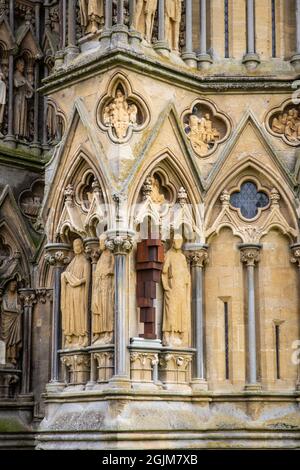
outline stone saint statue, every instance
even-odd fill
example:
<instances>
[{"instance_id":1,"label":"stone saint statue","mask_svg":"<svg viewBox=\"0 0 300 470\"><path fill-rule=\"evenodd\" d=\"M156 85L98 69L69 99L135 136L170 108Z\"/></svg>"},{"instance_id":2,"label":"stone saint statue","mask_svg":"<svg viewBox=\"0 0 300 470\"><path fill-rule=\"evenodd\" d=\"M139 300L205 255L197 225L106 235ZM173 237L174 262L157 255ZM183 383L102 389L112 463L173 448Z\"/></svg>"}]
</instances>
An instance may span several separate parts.
<instances>
[{"instance_id":1,"label":"stone saint statue","mask_svg":"<svg viewBox=\"0 0 300 470\"><path fill-rule=\"evenodd\" d=\"M77 347L86 346L88 341L87 330L88 299L89 279L90 265L84 254L84 249L82 239L76 239L73 243L73 248L75 256L61 276L61 300L62 322L62 327L65 347Z\"/></svg>"},{"instance_id":2,"label":"stone saint statue","mask_svg":"<svg viewBox=\"0 0 300 470\"><path fill-rule=\"evenodd\" d=\"M113 339L114 311L114 257L110 250L105 247L104 240L100 239L100 249L102 253L99 259L94 273L93 282L92 304L93 326L93 343L102 344L107 344L112 343Z\"/></svg>"},{"instance_id":3,"label":"stone saint statue","mask_svg":"<svg viewBox=\"0 0 300 470\"><path fill-rule=\"evenodd\" d=\"M4 114L6 102L6 93L7 89L6 88L6 84L4 79L4 75L1 71L0 73L0 138L4 137L3 136L2 131L1 133L4 119Z\"/></svg>"},{"instance_id":4,"label":"stone saint statue","mask_svg":"<svg viewBox=\"0 0 300 470\"><path fill-rule=\"evenodd\" d=\"M33 95L34 90L29 81L25 78L24 74L25 64L23 59L18 59L16 63L16 69L14 75L14 86L15 90L14 103L14 132L17 137L28 137L28 109L27 102Z\"/></svg>"},{"instance_id":5,"label":"stone saint statue","mask_svg":"<svg viewBox=\"0 0 300 470\"><path fill-rule=\"evenodd\" d=\"M163 332L163 344L169 346L178 346L185 347L190 346L191 314L190 304L191 302L191 287L190 274L187 262L182 250L183 239L180 235L175 235L171 248L166 254L162 272L162 282L164 293L163 324L162 330Z\"/></svg>"},{"instance_id":6,"label":"stone saint statue","mask_svg":"<svg viewBox=\"0 0 300 470\"><path fill-rule=\"evenodd\" d=\"M143 37L149 42L151 43L155 15L157 7L157 0L137 0L135 10L133 23L136 30L140 32Z\"/></svg>"},{"instance_id":7,"label":"stone saint statue","mask_svg":"<svg viewBox=\"0 0 300 470\"><path fill-rule=\"evenodd\" d=\"M181 0L165 0L165 36L171 50L178 51L179 47L179 41L180 27L182 7L181 6Z\"/></svg>"},{"instance_id":8,"label":"stone saint statue","mask_svg":"<svg viewBox=\"0 0 300 470\"><path fill-rule=\"evenodd\" d=\"M1 339L4 341L6 349L6 362L15 366L17 365L22 345L22 309L18 298L17 287L17 283L15 280L11 280L8 284L7 288L2 300L1 319Z\"/></svg>"},{"instance_id":9,"label":"stone saint statue","mask_svg":"<svg viewBox=\"0 0 300 470\"><path fill-rule=\"evenodd\" d=\"M81 24L87 33L95 33L101 29L104 19L104 4L103 0L80 0L79 4L80 8L80 18Z\"/></svg>"}]
</instances>

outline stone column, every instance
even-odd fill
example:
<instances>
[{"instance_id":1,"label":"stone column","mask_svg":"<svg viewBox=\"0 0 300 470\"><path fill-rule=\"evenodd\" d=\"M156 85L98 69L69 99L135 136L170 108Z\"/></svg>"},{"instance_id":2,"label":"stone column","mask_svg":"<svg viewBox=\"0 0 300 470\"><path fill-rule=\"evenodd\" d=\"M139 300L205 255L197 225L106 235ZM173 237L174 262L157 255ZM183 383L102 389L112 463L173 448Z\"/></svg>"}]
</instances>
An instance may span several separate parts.
<instances>
[{"instance_id":1,"label":"stone column","mask_svg":"<svg viewBox=\"0 0 300 470\"><path fill-rule=\"evenodd\" d=\"M254 0L248 0L246 5L247 9L247 51L243 58L243 62L249 71L253 70L259 65L260 61L259 55L255 51L255 5Z\"/></svg>"},{"instance_id":2,"label":"stone column","mask_svg":"<svg viewBox=\"0 0 300 470\"><path fill-rule=\"evenodd\" d=\"M123 46L127 44L128 44L128 27L125 25L124 20L124 0L117 0L117 24L112 27L112 33L111 37L112 43L114 47Z\"/></svg>"},{"instance_id":3,"label":"stone column","mask_svg":"<svg viewBox=\"0 0 300 470\"><path fill-rule=\"evenodd\" d=\"M292 263L296 263L298 267L299 276L298 285L298 311L300 308L300 243L298 243L291 245L291 253L292 251L291 261ZM298 364L298 372L297 377L296 390L300 390L300 364Z\"/></svg>"},{"instance_id":4,"label":"stone column","mask_svg":"<svg viewBox=\"0 0 300 470\"><path fill-rule=\"evenodd\" d=\"M128 323L127 318L127 307L128 291L126 267L126 262L128 255L132 249L134 232L129 230L116 231L112 230L107 232L107 238L106 245L109 250L113 252L115 259L114 275L115 283L115 310L114 333L114 341L115 347L114 356L114 375L110 382L110 386L127 388L130 384L129 379L129 363L127 351L127 327Z\"/></svg>"},{"instance_id":5,"label":"stone column","mask_svg":"<svg viewBox=\"0 0 300 470\"><path fill-rule=\"evenodd\" d=\"M260 390L261 386L258 382L257 377L257 354L256 331L255 293L255 283L254 274L255 264L259 262L259 253L262 245L254 244L240 244L239 246L241 253L241 259L242 263L245 263L247 270L247 299L248 321L247 327L248 337L248 382L245 388L253 391Z\"/></svg>"},{"instance_id":6,"label":"stone column","mask_svg":"<svg viewBox=\"0 0 300 470\"><path fill-rule=\"evenodd\" d=\"M23 332L22 347L23 351L22 356L22 374L21 391L21 395L26 395L30 394L31 367L32 326L32 316L33 306L36 300L36 297L34 289L29 288L25 288L19 290L21 300L23 304Z\"/></svg>"},{"instance_id":7,"label":"stone column","mask_svg":"<svg viewBox=\"0 0 300 470\"><path fill-rule=\"evenodd\" d=\"M193 50L193 27L192 4L192 0L186 0L185 5L185 49L182 54L182 58L188 66L193 67L197 67L196 53Z\"/></svg>"},{"instance_id":8,"label":"stone column","mask_svg":"<svg viewBox=\"0 0 300 470\"><path fill-rule=\"evenodd\" d=\"M196 390L207 390L205 359L204 315L204 298L203 277L203 273L205 265L208 261L208 245L197 243L193 244L186 244L185 248L191 267L192 289L192 326L194 333L194 346L196 350L192 375L192 388Z\"/></svg>"},{"instance_id":9,"label":"stone column","mask_svg":"<svg viewBox=\"0 0 300 470\"><path fill-rule=\"evenodd\" d=\"M207 0L200 0L200 36L199 53L197 57L198 63L198 68L203 69L207 69L212 62L211 56L207 52Z\"/></svg>"},{"instance_id":10,"label":"stone column","mask_svg":"<svg viewBox=\"0 0 300 470\"><path fill-rule=\"evenodd\" d=\"M86 255L89 260L91 264L90 283L89 301L88 324L90 344L92 344L92 323L91 302L93 279L94 273L96 268L97 262L100 256L99 243L99 238L88 238L84 240L85 251Z\"/></svg>"},{"instance_id":11,"label":"stone column","mask_svg":"<svg viewBox=\"0 0 300 470\"><path fill-rule=\"evenodd\" d=\"M53 301L52 324L51 358L51 374L50 383L47 384L47 391L52 392L60 391L64 388L64 384L60 382L59 375L59 362L58 351L61 346L61 310L60 306L61 298L61 274L64 268L70 261L69 254L70 246L62 243L47 244L45 248L46 252L46 261L54 268L54 284Z\"/></svg>"},{"instance_id":12,"label":"stone column","mask_svg":"<svg viewBox=\"0 0 300 470\"><path fill-rule=\"evenodd\" d=\"M7 134L4 139L7 144L11 147L15 147L16 145L15 137L14 132L14 55L15 51L9 50L9 59L8 82L8 130ZM14 34L14 16L15 0L9 0L9 22L12 33Z\"/></svg>"},{"instance_id":13,"label":"stone column","mask_svg":"<svg viewBox=\"0 0 300 470\"><path fill-rule=\"evenodd\" d=\"M292 58L291 59L291 63L294 67L297 72L299 72L300 70L300 0L296 0L296 7L295 11L296 19L296 29L295 33L296 51Z\"/></svg>"},{"instance_id":14,"label":"stone column","mask_svg":"<svg viewBox=\"0 0 300 470\"><path fill-rule=\"evenodd\" d=\"M112 29L112 2L110 1L105 0L105 24L100 36L100 41L103 48L107 47L110 45L110 41Z\"/></svg>"},{"instance_id":15,"label":"stone column","mask_svg":"<svg viewBox=\"0 0 300 470\"><path fill-rule=\"evenodd\" d=\"M167 55L170 51L168 43L166 42L165 35L165 0L158 0L158 40L153 46L156 51L164 55Z\"/></svg>"},{"instance_id":16,"label":"stone column","mask_svg":"<svg viewBox=\"0 0 300 470\"><path fill-rule=\"evenodd\" d=\"M84 240L85 251L86 255L89 260L91 264L90 280L89 297L88 325L89 339L90 346L92 345L93 331L93 324L92 317L91 304L93 284L93 278L97 263L100 256L99 243L99 238L88 238ZM97 379L96 362L92 353L90 356L90 376L89 381L86 386L86 389L92 389L95 384Z\"/></svg>"},{"instance_id":17,"label":"stone column","mask_svg":"<svg viewBox=\"0 0 300 470\"><path fill-rule=\"evenodd\" d=\"M66 50L66 57L67 61L71 61L73 59L78 55L79 51L79 49L77 45L76 36L76 4L77 2L72 0L68 0L68 44Z\"/></svg>"}]
</instances>

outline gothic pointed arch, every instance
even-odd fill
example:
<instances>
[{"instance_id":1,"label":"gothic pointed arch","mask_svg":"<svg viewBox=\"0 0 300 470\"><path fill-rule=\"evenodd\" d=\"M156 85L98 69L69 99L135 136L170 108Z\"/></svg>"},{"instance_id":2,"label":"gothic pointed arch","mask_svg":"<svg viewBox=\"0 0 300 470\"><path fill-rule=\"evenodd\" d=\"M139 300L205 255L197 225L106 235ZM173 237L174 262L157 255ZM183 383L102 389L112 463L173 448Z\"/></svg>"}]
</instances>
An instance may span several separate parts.
<instances>
[{"instance_id":1,"label":"gothic pointed arch","mask_svg":"<svg viewBox=\"0 0 300 470\"><path fill-rule=\"evenodd\" d=\"M243 243L259 243L261 238L274 228L279 230L289 237L291 243L296 242L298 231L298 226L296 209L293 203L293 193L284 180L278 177L276 173L249 155L248 158L232 167L229 172L219 176L208 190L206 203L208 208L205 219L205 229L206 237L210 238L213 234L218 234L223 227L229 227L235 236L240 237Z\"/></svg>"},{"instance_id":2,"label":"gothic pointed arch","mask_svg":"<svg viewBox=\"0 0 300 470\"><path fill-rule=\"evenodd\" d=\"M2 280L12 277L17 276L19 280L23 281L24 286L30 285L31 275L29 260L33 258L35 247L26 225L10 188L6 185L0 197L0 233L2 244L7 247L8 250L7 255L2 262L2 269L0 268Z\"/></svg>"}]
</instances>

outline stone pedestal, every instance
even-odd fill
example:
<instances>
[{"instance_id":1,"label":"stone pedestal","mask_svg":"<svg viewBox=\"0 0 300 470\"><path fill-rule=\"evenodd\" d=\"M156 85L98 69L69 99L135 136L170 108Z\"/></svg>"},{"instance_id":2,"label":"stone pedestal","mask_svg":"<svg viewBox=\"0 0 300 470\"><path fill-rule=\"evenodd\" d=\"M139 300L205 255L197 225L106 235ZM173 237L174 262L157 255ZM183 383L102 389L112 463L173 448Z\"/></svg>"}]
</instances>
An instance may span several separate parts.
<instances>
[{"instance_id":1,"label":"stone pedestal","mask_svg":"<svg viewBox=\"0 0 300 470\"><path fill-rule=\"evenodd\" d=\"M159 362L159 376L163 384L164 388L171 389L190 389L191 375L191 368L192 360L194 352L185 350L180 351L170 350L166 350L160 353Z\"/></svg>"},{"instance_id":2,"label":"stone pedestal","mask_svg":"<svg viewBox=\"0 0 300 470\"><path fill-rule=\"evenodd\" d=\"M88 382L90 375L90 357L88 352L80 350L73 352L61 352L61 360L63 371L63 375L65 382L68 386L76 385L84 385Z\"/></svg>"},{"instance_id":3,"label":"stone pedestal","mask_svg":"<svg viewBox=\"0 0 300 470\"><path fill-rule=\"evenodd\" d=\"M159 353L161 348L161 341L156 339L150 340L146 340L142 338L131 338L131 345L129 346L130 352L130 375L132 383L132 387L140 389L146 388L161 388L162 384L159 379L158 374Z\"/></svg>"},{"instance_id":4,"label":"stone pedestal","mask_svg":"<svg viewBox=\"0 0 300 470\"><path fill-rule=\"evenodd\" d=\"M20 381L21 374L21 370L16 369L7 364L2 364L0 367L0 399L15 398L17 393L16 394L16 390Z\"/></svg>"}]
</instances>

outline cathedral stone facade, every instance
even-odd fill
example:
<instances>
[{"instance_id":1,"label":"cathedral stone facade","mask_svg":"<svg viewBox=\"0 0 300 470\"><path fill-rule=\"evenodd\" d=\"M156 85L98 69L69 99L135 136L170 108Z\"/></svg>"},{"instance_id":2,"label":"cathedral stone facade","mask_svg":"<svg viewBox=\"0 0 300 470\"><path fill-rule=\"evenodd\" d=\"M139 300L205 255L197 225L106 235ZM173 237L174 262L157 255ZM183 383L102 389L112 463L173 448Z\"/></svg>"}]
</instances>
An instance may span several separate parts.
<instances>
[{"instance_id":1,"label":"cathedral stone facade","mask_svg":"<svg viewBox=\"0 0 300 470\"><path fill-rule=\"evenodd\" d=\"M0 0L0 448L76 449L277 448L300 448L300 284L300 198L300 108L298 75L300 71L300 0Z\"/></svg>"}]
</instances>

